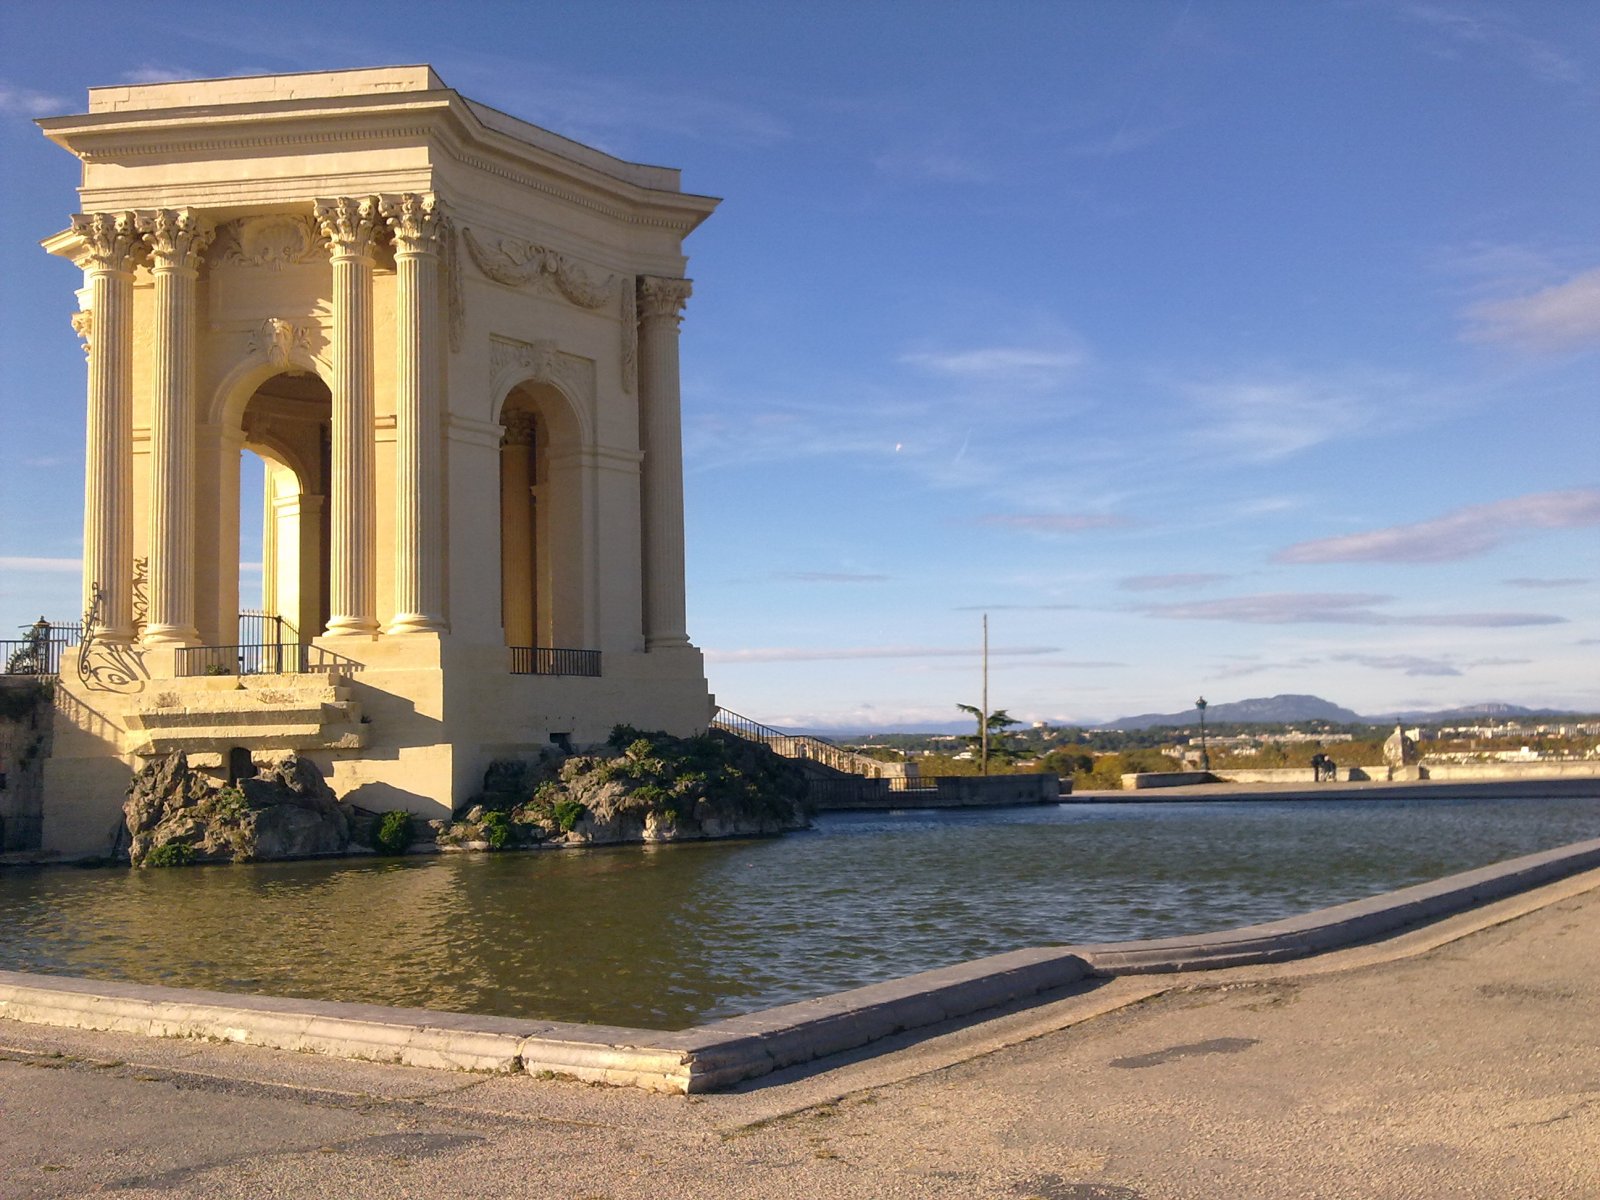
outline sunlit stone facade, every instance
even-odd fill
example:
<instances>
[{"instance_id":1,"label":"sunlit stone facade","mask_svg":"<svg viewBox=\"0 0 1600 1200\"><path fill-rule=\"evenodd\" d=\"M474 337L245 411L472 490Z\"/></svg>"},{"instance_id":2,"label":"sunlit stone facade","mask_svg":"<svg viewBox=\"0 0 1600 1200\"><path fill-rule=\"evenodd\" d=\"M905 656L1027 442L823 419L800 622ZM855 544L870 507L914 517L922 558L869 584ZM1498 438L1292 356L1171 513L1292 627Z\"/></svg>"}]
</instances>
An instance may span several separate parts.
<instances>
[{"instance_id":1,"label":"sunlit stone facade","mask_svg":"<svg viewBox=\"0 0 1600 1200\"><path fill-rule=\"evenodd\" d=\"M57 737L46 783L46 847L94 851L109 837L130 772L148 755L182 742L206 762L225 763L230 751L296 749L321 761L339 792L368 807L439 815L475 791L491 759L532 755L553 737L599 741L617 721L685 733L705 726L712 704L685 618L678 338L690 287L681 243L717 202L681 191L676 170L624 162L463 98L423 66L95 88L86 114L41 120L45 134L83 161L79 214L44 246L84 270L75 325L88 353L84 600L96 627L79 666L63 668ZM238 613L259 603L240 583L240 452L266 460L261 601L271 634L244 635Z\"/></svg>"}]
</instances>

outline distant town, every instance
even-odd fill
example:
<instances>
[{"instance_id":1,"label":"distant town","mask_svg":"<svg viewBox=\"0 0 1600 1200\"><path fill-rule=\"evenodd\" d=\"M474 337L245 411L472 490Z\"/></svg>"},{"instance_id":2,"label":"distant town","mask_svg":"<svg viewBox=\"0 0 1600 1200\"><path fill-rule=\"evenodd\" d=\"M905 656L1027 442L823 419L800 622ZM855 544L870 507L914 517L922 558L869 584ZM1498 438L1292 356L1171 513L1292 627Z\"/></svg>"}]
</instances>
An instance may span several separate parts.
<instances>
[{"instance_id":1,"label":"distant town","mask_svg":"<svg viewBox=\"0 0 1600 1200\"><path fill-rule=\"evenodd\" d=\"M1119 788L1124 773L1195 770L1205 757L1213 768L1310 768L1314 757L1324 754L1345 766L1376 766L1384 763L1383 744L1398 723L1417 744L1422 760L1431 764L1600 760L1600 714L1567 714L1560 716L1487 716L1411 722L1378 719L1269 721L1206 721L1203 743L1198 717L1182 725L1144 725L1139 728L1085 727L1013 721L1002 711L991 715L987 749L989 773L1054 772L1081 789ZM974 723L972 732L894 732L835 739L861 753L887 761L915 760L922 775L971 775L982 771L983 743Z\"/></svg>"}]
</instances>

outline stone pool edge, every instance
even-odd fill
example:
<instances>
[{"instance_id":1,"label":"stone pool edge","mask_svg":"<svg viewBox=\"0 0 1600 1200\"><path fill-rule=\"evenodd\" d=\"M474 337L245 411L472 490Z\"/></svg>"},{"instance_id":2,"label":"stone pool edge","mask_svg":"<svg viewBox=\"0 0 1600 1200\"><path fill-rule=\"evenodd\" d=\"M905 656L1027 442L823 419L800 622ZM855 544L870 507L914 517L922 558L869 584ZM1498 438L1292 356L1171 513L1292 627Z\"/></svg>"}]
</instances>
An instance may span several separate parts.
<instances>
[{"instance_id":1,"label":"stone pool edge","mask_svg":"<svg viewBox=\"0 0 1600 1200\"><path fill-rule=\"evenodd\" d=\"M1301 958L1366 942L1600 867L1600 838L1548 850L1298 916L1204 935L1015 951L673 1032L508 1018L420 1009L257 996L0 970L0 1018L54 1026L210 1040L429 1068L571 1076L582 1080L679 1094L710 1091L912 1031L1042 996L1091 978L1223 968Z\"/></svg>"}]
</instances>

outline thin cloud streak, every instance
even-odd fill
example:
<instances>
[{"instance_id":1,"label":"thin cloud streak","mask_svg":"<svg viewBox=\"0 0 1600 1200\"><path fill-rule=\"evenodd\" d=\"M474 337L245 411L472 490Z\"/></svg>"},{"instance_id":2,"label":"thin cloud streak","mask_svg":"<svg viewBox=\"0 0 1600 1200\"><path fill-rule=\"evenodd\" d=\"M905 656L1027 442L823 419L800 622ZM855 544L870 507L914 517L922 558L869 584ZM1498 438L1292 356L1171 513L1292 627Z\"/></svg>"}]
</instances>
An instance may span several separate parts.
<instances>
[{"instance_id":1,"label":"thin cloud streak","mask_svg":"<svg viewBox=\"0 0 1600 1200\"><path fill-rule=\"evenodd\" d=\"M1566 623L1566 618L1550 614L1505 612L1396 614L1377 611L1377 606L1392 603L1394 596L1370 593L1265 593L1178 604L1147 604L1135 609L1145 615L1164 619L1228 621L1255 624L1330 624L1472 628L1502 628Z\"/></svg>"},{"instance_id":2,"label":"thin cloud streak","mask_svg":"<svg viewBox=\"0 0 1600 1200\"><path fill-rule=\"evenodd\" d=\"M1600 266L1527 295L1480 303L1469 310L1468 340L1506 343L1533 353L1563 351L1600 343Z\"/></svg>"},{"instance_id":3,"label":"thin cloud streak","mask_svg":"<svg viewBox=\"0 0 1600 1200\"><path fill-rule=\"evenodd\" d=\"M82 570L82 560L77 558L64 558L13 556L0 556L0 569L22 573L46 573L79 574Z\"/></svg>"},{"instance_id":4,"label":"thin cloud streak","mask_svg":"<svg viewBox=\"0 0 1600 1200\"><path fill-rule=\"evenodd\" d=\"M1543 578L1519 577L1502 580L1505 585L1528 589L1561 589L1585 586L1595 581L1587 578Z\"/></svg>"},{"instance_id":5,"label":"thin cloud streak","mask_svg":"<svg viewBox=\"0 0 1600 1200\"><path fill-rule=\"evenodd\" d=\"M725 664L822 661L847 661L861 659L901 659L980 658L982 653L979 649L922 646L891 646L887 647L816 648L711 649L704 650L705 661ZM989 651L990 657L1032 656L1059 653L1060 647L1050 646L993 647Z\"/></svg>"},{"instance_id":6,"label":"thin cloud streak","mask_svg":"<svg viewBox=\"0 0 1600 1200\"><path fill-rule=\"evenodd\" d=\"M1177 573L1175 574L1129 576L1120 580L1117 585L1124 590L1137 591L1170 590L1202 586L1226 580L1231 576L1215 573Z\"/></svg>"},{"instance_id":7,"label":"thin cloud streak","mask_svg":"<svg viewBox=\"0 0 1600 1200\"><path fill-rule=\"evenodd\" d=\"M1297 543L1275 553L1271 561L1282 563L1385 562L1394 563L1430 563L1458 561L1487 553L1518 533L1531 530L1570 529L1600 525L1600 489L1582 488L1554 492L1538 493L1459 509L1428 521Z\"/></svg>"},{"instance_id":8,"label":"thin cloud streak","mask_svg":"<svg viewBox=\"0 0 1600 1200\"><path fill-rule=\"evenodd\" d=\"M0 114L35 117L75 111L75 103L52 95L17 87L0 79Z\"/></svg>"},{"instance_id":9,"label":"thin cloud streak","mask_svg":"<svg viewBox=\"0 0 1600 1200\"><path fill-rule=\"evenodd\" d=\"M773 577L781 581L815 583L872 583L889 581L891 576L884 574L846 572L801 571L797 572L779 572Z\"/></svg>"},{"instance_id":10,"label":"thin cloud streak","mask_svg":"<svg viewBox=\"0 0 1600 1200\"><path fill-rule=\"evenodd\" d=\"M1081 514L986 514L977 518L980 523L1044 534L1063 534L1129 527L1134 523L1128 518L1111 514Z\"/></svg>"}]
</instances>

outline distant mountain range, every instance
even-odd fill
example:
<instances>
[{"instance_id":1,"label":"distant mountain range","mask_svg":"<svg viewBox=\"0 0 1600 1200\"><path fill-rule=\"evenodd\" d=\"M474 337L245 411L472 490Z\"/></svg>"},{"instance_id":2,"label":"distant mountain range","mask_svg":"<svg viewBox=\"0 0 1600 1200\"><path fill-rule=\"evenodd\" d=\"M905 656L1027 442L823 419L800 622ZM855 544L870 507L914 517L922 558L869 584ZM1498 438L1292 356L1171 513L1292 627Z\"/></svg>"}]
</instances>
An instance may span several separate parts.
<instances>
[{"instance_id":1,"label":"distant mountain range","mask_svg":"<svg viewBox=\"0 0 1600 1200\"><path fill-rule=\"evenodd\" d=\"M1570 711L1493 702L1434 711L1406 710L1365 716L1313 695L1286 694L1209 705L1206 711L1208 723L1242 723L1287 724L1311 721L1324 721L1343 724L1383 724L1391 722L1432 723L1484 717L1506 718L1556 718L1582 715ZM963 734L972 732L971 722L945 723L935 722L806 729L800 732L837 740L854 738L871 734ZM1092 724L1097 729L1136 730L1165 726L1184 727L1198 724L1198 712L1194 708L1174 713L1145 713Z\"/></svg>"},{"instance_id":2,"label":"distant mountain range","mask_svg":"<svg viewBox=\"0 0 1600 1200\"><path fill-rule=\"evenodd\" d=\"M1366 719L1353 711L1312 695L1285 694L1271 697L1212 704L1206 708L1207 721L1218 723L1281 723L1319 720L1340 723L1359 723ZM1199 723L1198 709L1191 708L1182 712L1165 714L1149 713L1120 718L1098 727L1124 730L1136 730L1159 726L1181 726Z\"/></svg>"},{"instance_id":3,"label":"distant mountain range","mask_svg":"<svg viewBox=\"0 0 1600 1200\"><path fill-rule=\"evenodd\" d=\"M1364 716L1313 695L1287 694L1209 705L1206 711L1208 723L1292 723L1316 720L1338 723L1361 723L1378 724L1396 721L1431 723L1481 717L1506 718L1543 718L1579 715L1574 713L1548 708L1534 709L1516 705L1494 702L1442 710L1411 710ZM1100 728L1132 730L1163 726L1185 726L1198 724L1198 710L1190 709L1184 712L1165 714L1142 714L1104 723Z\"/></svg>"}]
</instances>

